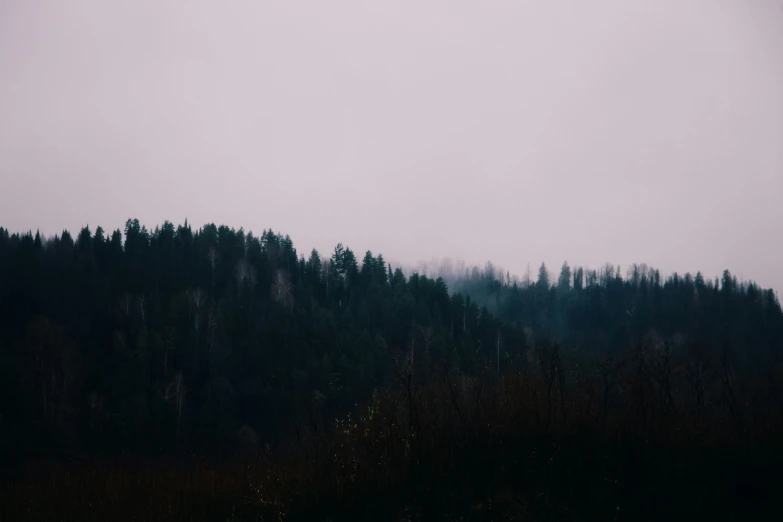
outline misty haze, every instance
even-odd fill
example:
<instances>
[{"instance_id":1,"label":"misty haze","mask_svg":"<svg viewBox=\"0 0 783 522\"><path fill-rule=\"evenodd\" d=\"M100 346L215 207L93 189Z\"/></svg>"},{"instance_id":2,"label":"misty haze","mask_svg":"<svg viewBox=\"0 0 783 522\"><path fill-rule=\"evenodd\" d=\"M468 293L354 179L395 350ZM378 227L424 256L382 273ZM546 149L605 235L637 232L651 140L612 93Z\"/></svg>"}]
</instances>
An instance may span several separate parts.
<instances>
[{"instance_id":1,"label":"misty haze","mask_svg":"<svg viewBox=\"0 0 783 522\"><path fill-rule=\"evenodd\" d=\"M390 520L737 520L768 517L783 483L783 310L783 3L779 0L612 0L540 2L529 0L328 0L134 0L0 0L0 520Z\"/></svg>"}]
</instances>

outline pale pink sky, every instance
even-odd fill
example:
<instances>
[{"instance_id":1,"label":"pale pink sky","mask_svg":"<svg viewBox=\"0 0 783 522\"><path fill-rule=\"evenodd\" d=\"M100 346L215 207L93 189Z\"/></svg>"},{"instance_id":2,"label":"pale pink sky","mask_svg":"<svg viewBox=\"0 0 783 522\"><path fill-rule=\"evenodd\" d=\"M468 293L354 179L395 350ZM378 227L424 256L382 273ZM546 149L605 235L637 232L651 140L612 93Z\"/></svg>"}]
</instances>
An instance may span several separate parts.
<instances>
[{"instance_id":1,"label":"pale pink sky","mask_svg":"<svg viewBox=\"0 0 783 522\"><path fill-rule=\"evenodd\" d=\"M313 247L328 253L339 240L360 252L368 249L405 262L446 256L477 264L490 260L519 274L545 260L554 271L564 261L593 266L645 262L665 271L716 273L725 268L765 286L783 288L783 0L308 0L0 0L0 227L53 233L86 225L119 228L129 216L153 226L166 220L223 223L259 232L268 227L290 234L301 253Z\"/></svg>"}]
</instances>

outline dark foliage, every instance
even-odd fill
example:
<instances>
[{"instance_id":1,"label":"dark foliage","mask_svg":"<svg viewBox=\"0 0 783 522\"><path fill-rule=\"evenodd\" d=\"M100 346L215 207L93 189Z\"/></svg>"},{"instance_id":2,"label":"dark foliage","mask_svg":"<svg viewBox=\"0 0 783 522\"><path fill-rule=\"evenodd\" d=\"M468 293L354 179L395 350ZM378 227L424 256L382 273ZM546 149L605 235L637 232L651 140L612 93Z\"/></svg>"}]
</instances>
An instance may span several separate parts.
<instances>
[{"instance_id":1,"label":"dark foliage","mask_svg":"<svg viewBox=\"0 0 783 522\"><path fill-rule=\"evenodd\" d=\"M536 283L518 284L489 266L447 280L414 275L407 276L368 251L360 263L351 249L338 245L330 258L298 256L289 237L266 231L260 236L210 224L197 231L166 222L152 232L130 219L124 232L82 229L75 239L67 232L48 240L32 234L12 235L0 228L0 480L10 494L1 498L11 518L107 520L121 513L144 520L259 518L412 519L659 519L685 513L747 514L770 501L783 419L782 360L783 314L774 292L738 282L727 270L720 281L705 281L701 274L662 278L658 271L634 265L625 278L610 264L599 272L564 266L552 283L543 265ZM46 504L34 502L45 491Z\"/></svg>"}]
</instances>

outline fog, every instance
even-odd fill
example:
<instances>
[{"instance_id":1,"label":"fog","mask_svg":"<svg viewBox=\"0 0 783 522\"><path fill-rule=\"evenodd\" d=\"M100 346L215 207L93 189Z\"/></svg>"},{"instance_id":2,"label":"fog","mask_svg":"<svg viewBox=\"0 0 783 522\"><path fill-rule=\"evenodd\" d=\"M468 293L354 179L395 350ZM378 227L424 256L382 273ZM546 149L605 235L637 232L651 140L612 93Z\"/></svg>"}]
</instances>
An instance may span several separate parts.
<instances>
[{"instance_id":1,"label":"fog","mask_svg":"<svg viewBox=\"0 0 783 522\"><path fill-rule=\"evenodd\" d=\"M668 271L719 274L724 268L762 285L783 289L783 2L779 0L612 0L541 2L518 0L272 1L70 0L1 0L0 5L0 227L53 234L87 225L119 229L130 216L151 227L164 221L224 224L260 233L265 227L290 234L298 250L330 252L339 240L361 254L368 249L404 264L447 257L481 265L488 260L519 275L545 261L554 273L563 261L597 268L607 261L626 267L637 261Z\"/></svg>"}]
</instances>

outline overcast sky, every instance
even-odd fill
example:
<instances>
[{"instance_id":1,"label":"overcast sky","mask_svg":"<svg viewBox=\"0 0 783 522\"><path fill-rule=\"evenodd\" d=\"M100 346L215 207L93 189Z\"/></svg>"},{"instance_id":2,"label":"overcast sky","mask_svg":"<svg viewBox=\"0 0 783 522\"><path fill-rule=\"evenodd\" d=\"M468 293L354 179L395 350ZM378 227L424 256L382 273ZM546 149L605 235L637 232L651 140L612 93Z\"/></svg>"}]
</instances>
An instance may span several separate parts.
<instances>
[{"instance_id":1,"label":"overcast sky","mask_svg":"<svg viewBox=\"0 0 783 522\"><path fill-rule=\"evenodd\" d=\"M406 264L443 256L478 264L490 260L519 274L545 260L554 273L563 260L582 265L647 263L666 271L719 273L725 268L765 286L783 289L783 0L273 0L0 0L0 225L15 231L39 229L48 235L85 226L119 229L130 216L151 227L164 221L226 224L260 233L265 227L290 234L300 252L330 252L339 240L361 254L368 249Z\"/></svg>"}]
</instances>

